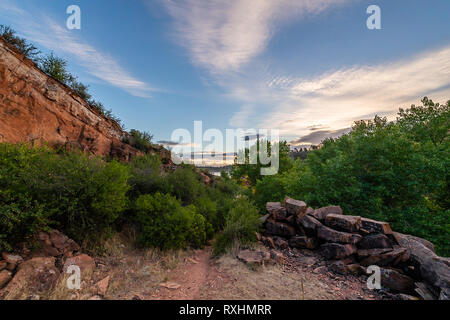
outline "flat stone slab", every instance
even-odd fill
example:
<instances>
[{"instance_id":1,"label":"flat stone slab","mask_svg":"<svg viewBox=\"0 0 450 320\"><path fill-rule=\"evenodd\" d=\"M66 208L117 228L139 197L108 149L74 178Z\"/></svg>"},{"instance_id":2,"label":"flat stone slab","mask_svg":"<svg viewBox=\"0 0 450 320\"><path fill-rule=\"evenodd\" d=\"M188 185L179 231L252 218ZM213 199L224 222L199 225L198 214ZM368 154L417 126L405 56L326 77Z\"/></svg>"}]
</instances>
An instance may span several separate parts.
<instances>
[{"instance_id":1,"label":"flat stone slab","mask_svg":"<svg viewBox=\"0 0 450 320\"><path fill-rule=\"evenodd\" d=\"M268 219L266 222L265 226L266 232L272 235L275 235L283 237L290 237L295 235L296 234L295 229L294 227L286 223L275 221L272 219Z\"/></svg>"},{"instance_id":2,"label":"flat stone slab","mask_svg":"<svg viewBox=\"0 0 450 320\"><path fill-rule=\"evenodd\" d=\"M327 242L331 242L347 244L355 244L359 242L362 238L362 236L358 234L353 234L334 230L325 226L321 226L318 230L317 234L318 238L323 240Z\"/></svg>"},{"instance_id":3,"label":"flat stone slab","mask_svg":"<svg viewBox=\"0 0 450 320\"><path fill-rule=\"evenodd\" d=\"M362 228L367 231L371 233L373 233L392 234L393 233L389 223L385 222L382 222L366 218L361 218Z\"/></svg>"},{"instance_id":4,"label":"flat stone slab","mask_svg":"<svg viewBox=\"0 0 450 320\"><path fill-rule=\"evenodd\" d=\"M322 254L327 260L342 259L351 255L357 252L357 249L355 245L347 244L330 243L326 243L321 246L322 252Z\"/></svg>"},{"instance_id":5,"label":"flat stone slab","mask_svg":"<svg viewBox=\"0 0 450 320\"><path fill-rule=\"evenodd\" d=\"M336 230L353 233L353 232L357 232L361 227L362 225L360 216L349 216L340 214L336 214L332 213L334 214L328 214L325 219L325 225Z\"/></svg>"},{"instance_id":6,"label":"flat stone slab","mask_svg":"<svg viewBox=\"0 0 450 320\"><path fill-rule=\"evenodd\" d=\"M306 214L307 206L305 202L298 200L297 200L290 198L286 198L284 202L284 205L287 211L288 215L293 215L298 217L299 218Z\"/></svg>"},{"instance_id":7,"label":"flat stone slab","mask_svg":"<svg viewBox=\"0 0 450 320\"><path fill-rule=\"evenodd\" d=\"M326 206L328 207L324 207L314 210L314 212L312 214L313 217L319 220L325 220L326 216L330 214L335 214L342 215L343 212L340 206Z\"/></svg>"}]
</instances>

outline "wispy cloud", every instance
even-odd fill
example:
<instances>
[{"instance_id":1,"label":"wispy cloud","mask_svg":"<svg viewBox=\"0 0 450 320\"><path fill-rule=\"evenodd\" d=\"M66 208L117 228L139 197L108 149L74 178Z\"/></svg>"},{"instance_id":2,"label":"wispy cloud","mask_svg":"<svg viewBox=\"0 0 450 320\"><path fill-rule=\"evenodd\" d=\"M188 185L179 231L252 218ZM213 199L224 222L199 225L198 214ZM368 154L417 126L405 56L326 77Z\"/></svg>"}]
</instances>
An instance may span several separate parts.
<instances>
[{"instance_id":1,"label":"wispy cloud","mask_svg":"<svg viewBox=\"0 0 450 320\"><path fill-rule=\"evenodd\" d=\"M277 25L288 22L292 19L321 12L331 6L351 1L352 0L266 0L262 1L256 0L237 0L231 1L213 0L205 1L189 0L185 1L169 0L163 2L168 11L174 20L174 29L177 39L187 48L194 63L205 67L214 72L234 71L262 52L273 35Z\"/></svg>"},{"instance_id":2,"label":"wispy cloud","mask_svg":"<svg viewBox=\"0 0 450 320\"><path fill-rule=\"evenodd\" d=\"M20 19L21 23L17 23L14 27L29 40L46 48L70 57L72 61L77 62L87 73L112 85L122 89L135 96L142 97L150 97L152 91L157 90L142 81L137 79L122 67L118 61L108 54L100 51L91 45L83 41L72 32L66 29L64 25L57 24L54 20L44 14L30 13L14 5L7 1L0 5L3 12L8 12L15 18Z\"/></svg>"},{"instance_id":3,"label":"wispy cloud","mask_svg":"<svg viewBox=\"0 0 450 320\"><path fill-rule=\"evenodd\" d=\"M270 67L261 55L279 28L293 20L298 21L304 17L322 13L333 6L348 3L354 0L300 0L296 1L286 0L255 1L249 0L221 1L170 0L163 2L173 19L175 36L186 49L194 63L209 70L215 83L224 89L227 96L241 104L241 108L230 118L229 125L237 127L277 128L284 137L306 137L297 139L298 143L317 143L319 139L340 134L348 129L355 120L372 118L376 114L394 119L398 108L417 103L422 96L429 95L434 99L443 101L450 98L450 46L395 61L390 61L376 65L358 65L345 67L312 77L299 77L294 74L271 74Z\"/></svg>"},{"instance_id":4,"label":"wispy cloud","mask_svg":"<svg viewBox=\"0 0 450 320\"><path fill-rule=\"evenodd\" d=\"M450 97L450 47L445 47L440 49L424 53L404 60L372 66L355 66L324 74L318 77L307 79L296 79L285 84L268 86L275 97L277 104L275 108L265 114L260 123L261 126L279 128L282 134L289 135L310 135L311 127L327 128L331 131L347 128L356 120L372 118L376 114L394 119L399 107L404 107L414 103L418 103L420 98L427 95L438 101L447 101Z\"/></svg>"}]
</instances>

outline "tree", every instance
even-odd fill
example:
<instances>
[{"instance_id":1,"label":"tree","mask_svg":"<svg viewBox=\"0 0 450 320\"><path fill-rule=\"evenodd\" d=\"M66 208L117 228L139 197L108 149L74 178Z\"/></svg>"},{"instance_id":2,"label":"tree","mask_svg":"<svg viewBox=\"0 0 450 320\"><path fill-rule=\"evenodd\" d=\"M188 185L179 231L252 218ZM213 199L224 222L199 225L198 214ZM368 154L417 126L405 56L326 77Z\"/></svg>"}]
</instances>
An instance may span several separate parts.
<instances>
[{"instance_id":1,"label":"tree","mask_svg":"<svg viewBox=\"0 0 450 320\"><path fill-rule=\"evenodd\" d=\"M40 59L40 69L47 74L57 80L65 84L67 84L73 77L68 73L67 68L67 61L54 55L53 51L50 54Z\"/></svg>"},{"instance_id":2,"label":"tree","mask_svg":"<svg viewBox=\"0 0 450 320\"><path fill-rule=\"evenodd\" d=\"M450 130L449 103L443 105L435 104L425 97L423 106L413 106L406 110L400 109L397 122L389 122L384 118L376 116L372 121L357 121L350 132L337 139L324 140L323 147L310 153L304 162L297 162L294 172L288 180L287 192L290 196L304 200L312 206L340 205L346 214L358 215L389 222L395 230L425 238L435 243L439 254L450 255L449 236L450 221L449 190L450 147L448 137Z\"/></svg>"},{"instance_id":3,"label":"tree","mask_svg":"<svg viewBox=\"0 0 450 320\"><path fill-rule=\"evenodd\" d=\"M23 38L17 36L16 31L9 27L10 26L0 25L0 34L6 41L12 45L21 53L26 57L36 62L39 60L39 56L40 52L36 47Z\"/></svg>"}]
</instances>

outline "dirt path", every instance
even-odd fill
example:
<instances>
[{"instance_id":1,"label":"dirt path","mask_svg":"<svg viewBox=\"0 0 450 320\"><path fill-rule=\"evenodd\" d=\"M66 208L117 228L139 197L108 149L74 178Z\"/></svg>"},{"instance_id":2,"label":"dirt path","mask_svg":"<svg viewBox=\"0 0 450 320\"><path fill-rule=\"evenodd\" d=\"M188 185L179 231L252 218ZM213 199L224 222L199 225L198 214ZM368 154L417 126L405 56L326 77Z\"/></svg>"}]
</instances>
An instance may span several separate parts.
<instances>
[{"instance_id":1,"label":"dirt path","mask_svg":"<svg viewBox=\"0 0 450 320\"><path fill-rule=\"evenodd\" d=\"M211 271L211 248L207 248L202 250L196 250L192 256L186 257L183 263L182 263L174 270L169 274L167 282L163 283L157 299L166 300L164 299L189 300L201 299L201 288L205 286Z\"/></svg>"}]
</instances>

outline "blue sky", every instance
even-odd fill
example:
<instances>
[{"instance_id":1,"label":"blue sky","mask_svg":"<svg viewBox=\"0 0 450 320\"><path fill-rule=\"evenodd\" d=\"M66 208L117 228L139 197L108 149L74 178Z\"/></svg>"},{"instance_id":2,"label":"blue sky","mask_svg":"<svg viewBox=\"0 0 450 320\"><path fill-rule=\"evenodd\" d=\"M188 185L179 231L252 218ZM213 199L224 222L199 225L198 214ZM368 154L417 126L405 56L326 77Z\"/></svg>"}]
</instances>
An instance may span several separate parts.
<instances>
[{"instance_id":1,"label":"blue sky","mask_svg":"<svg viewBox=\"0 0 450 320\"><path fill-rule=\"evenodd\" d=\"M265 1L237 0L230 1L110 0L106 1L78 0L64 1L0 0L0 23L8 24L44 51L50 50L69 61L71 71L90 87L91 94L122 119L127 129L134 128L151 132L157 140L170 140L173 130L180 128L193 129L193 120L203 120L203 128L278 128L282 138L300 144L317 143L321 138L345 132L355 120L371 118L377 113L394 120L397 109L417 102L426 95L441 103L450 99L450 0L388 0L384 1L346 0L270 0ZM73 3L81 8L81 30L67 30L66 25L66 8ZM381 8L381 30L368 30L366 8L373 3Z\"/></svg>"}]
</instances>

